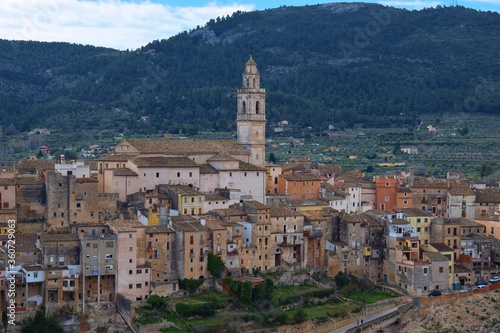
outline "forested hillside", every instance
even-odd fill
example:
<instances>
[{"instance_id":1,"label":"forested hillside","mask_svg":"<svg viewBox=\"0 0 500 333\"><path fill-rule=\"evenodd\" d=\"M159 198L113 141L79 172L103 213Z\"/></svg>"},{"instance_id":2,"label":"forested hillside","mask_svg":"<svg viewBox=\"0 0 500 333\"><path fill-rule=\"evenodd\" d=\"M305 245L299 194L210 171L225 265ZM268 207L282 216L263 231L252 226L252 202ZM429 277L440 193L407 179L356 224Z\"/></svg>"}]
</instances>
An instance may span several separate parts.
<instances>
[{"instance_id":1,"label":"forested hillside","mask_svg":"<svg viewBox=\"0 0 500 333\"><path fill-rule=\"evenodd\" d=\"M194 132L200 129L231 130L235 128L236 90L241 84L241 73L251 50L261 72L263 86L267 91L267 110L269 123L285 119L293 123L320 128L332 123L345 127L360 126L407 126L417 124L421 114L463 111L500 114L500 14L455 7L411 11L371 4L333 4L299 7L288 7L244 13L234 13L231 17L215 18L205 25L165 40L154 41L138 50L124 51L60 43L23 42L0 40L0 124L5 135L15 131L26 131L34 128L108 130L119 133L129 130L135 133ZM149 116L148 121L140 121L141 116Z\"/></svg>"}]
</instances>

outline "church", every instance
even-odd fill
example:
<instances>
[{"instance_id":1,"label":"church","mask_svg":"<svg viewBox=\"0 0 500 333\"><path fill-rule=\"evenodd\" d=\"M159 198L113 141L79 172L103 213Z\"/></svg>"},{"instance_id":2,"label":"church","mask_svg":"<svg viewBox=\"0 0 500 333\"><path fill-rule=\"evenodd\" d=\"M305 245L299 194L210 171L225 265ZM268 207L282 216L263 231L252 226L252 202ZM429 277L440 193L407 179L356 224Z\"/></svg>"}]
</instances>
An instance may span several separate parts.
<instances>
[{"instance_id":1,"label":"church","mask_svg":"<svg viewBox=\"0 0 500 333\"><path fill-rule=\"evenodd\" d=\"M118 193L121 201L125 201L128 194L151 191L159 184L186 185L202 193L215 193L217 188L239 192L241 199L258 201L264 204L265 194L265 130L266 118L265 89L260 87L260 75L251 54L242 74L242 87L237 90L237 140L192 140L126 139L117 145L113 154L98 160L99 193Z\"/></svg>"}]
</instances>

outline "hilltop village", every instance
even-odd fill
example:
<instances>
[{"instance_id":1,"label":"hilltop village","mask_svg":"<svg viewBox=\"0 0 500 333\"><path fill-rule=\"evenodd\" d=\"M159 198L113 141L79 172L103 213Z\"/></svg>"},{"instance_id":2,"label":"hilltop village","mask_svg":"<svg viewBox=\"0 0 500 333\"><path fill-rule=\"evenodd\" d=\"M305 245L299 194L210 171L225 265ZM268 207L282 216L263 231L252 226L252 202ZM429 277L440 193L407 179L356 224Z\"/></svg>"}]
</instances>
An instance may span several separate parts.
<instances>
[{"instance_id":1,"label":"hilltop village","mask_svg":"<svg viewBox=\"0 0 500 333\"><path fill-rule=\"evenodd\" d=\"M225 276L240 277L253 276L256 272L301 271L311 274L320 272L332 277L341 272L395 286L410 296L425 296L433 290L445 291L466 288L500 273L500 189L486 187L485 183L463 179L457 172L448 172L446 179L416 177L411 172L366 180L360 171L343 172L341 167L313 167L308 159L301 159L282 165L266 164L265 157L266 96L255 61L250 56L242 75L242 86L237 92L237 140L150 140L126 139L117 145L113 154L89 163L70 160L24 160L13 166L0 168L0 238L2 243L0 304L4 307L13 302L16 313L31 312L44 307L48 309L70 305L77 313L86 303L144 301L151 295L169 296L181 294L179 279L209 279L208 253L218 255L225 264ZM10 302L8 276L15 274L15 299ZM15 247L10 241L15 234Z\"/></svg>"}]
</instances>

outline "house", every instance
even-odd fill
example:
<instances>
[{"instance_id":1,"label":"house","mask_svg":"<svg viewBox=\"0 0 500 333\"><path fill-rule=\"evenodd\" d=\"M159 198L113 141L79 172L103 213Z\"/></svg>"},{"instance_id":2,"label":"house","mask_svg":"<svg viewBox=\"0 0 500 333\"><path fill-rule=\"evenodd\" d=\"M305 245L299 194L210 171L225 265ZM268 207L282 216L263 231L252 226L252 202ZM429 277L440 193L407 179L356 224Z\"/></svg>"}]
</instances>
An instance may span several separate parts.
<instances>
[{"instance_id":1,"label":"house","mask_svg":"<svg viewBox=\"0 0 500 333\"><path fill-rule=\"evenodd\" d=\"M117 274L116 278L118 282L117 287L117 298L123 297L131 301L137 301L146 300L150 292L151 270L149 263L146 260L146 226L136 220L116 220L105 222L116 239L116 270Z\"/></svg>"},{"instance_id":2,"label":"house","mask_svg":"<svg viewBox=\"0 0 500 333\"><path fill-rule=\"evenodd\" d=\"M151 293L162 296L170 296L179 289L175 268L176 254L174 250L176 236L174 231L169 225L155 225L145 227L146 236L145 243L147 254L147 263L151 269Z\"/></svg>"},{"instance_id":3,"label":"house","mask_svg":"<svg viewBox=\"0 0 500 333\"><path fill-rule=\"evenodd\" d=\"M54 234L40 233L37 240L37 248L41 251L42 265L45 270L44 292L43 297L45 308L67 304L71 304L76 312L78 296L80 292L80 282L79 278L80 270L80 242L78 236L71 234Z\"/></svg>"},{"instance_id":4,"label":"house","mask_svg":"<svg viewBox=\"0 0 500 333\"><path fill-rule=\"evenodd\" d=\"M429 244L430 240L431 224L431 214L420 209L416 208L398 208L397 211L402 214L404 219L414 226L417 233L420 246L424 247Z\"/></svg>"},{"instance_id":5,"label":"house","mask_svg":"<svg viewBox=\"0 0 500 333\"><path fill-rule=\"evenodd\" d=\"M198 220L190 216L173 216L169 225L175 232L174 252L176 256L174 263L174 269L177 273L179 279L198 279L210 276L207 267L207 257L208 253L213 251L210 240L210 229L206 226L204 220Z\"/></svg>"},{"instance_id":6,"label":"house","mask_svg":"<svg viewBox=\"0 0 500 333\"><path fill-rule=\"evenodd\" d=\"M388 209L392 209L397 207L397 196L398 180L393 177L375 177L376 193L376 199L375 206L379 209L383 210Z\"/></svg>"},{"instance_id":7,"label":"house","mask_svg":"<svg viewBox=\"0 0 500 333\"><path fill-rule=\"evenodd\" d=\"M86 302L98 302L105 301L115 303L117 294L117 235L114 234L107 225L96 223L87 223L76 226L72 226L71 233L79 236L81 247L81 275L80 277L82 294L85 295Z\"/></svg>"},{"instance_id":8,"label":"house","mask_svg":"<svg viewBox=\"0 0 500 333\"><path fill-rule=\"evenodd\" d=\"M454 180L449 182L449 188L447 194L447 213L448 217L457 218L462 217L472 219L475 217L475 206L476 194L464 180Z\"/></svg>"},{"instance_id":9,"label":"house","mask_svg":"<svg viewBox=\"0 0 500 333\"><path fill-rule=\"evenodd\" d=\"M304 216L294 210L283 207L278 208L272 208L270 211L270 227L271 233L266 245L270 247L271 265L275 270L289 270L293 268L299 269L304 267L305 252L304 245Z\"/></svg>"},{"instance_id":10,"label":"house","mask_svg":"<svg viewBox=\"0 0 500 333\"><path fill-rule=\"evenodd\" d=\"M474 211L475 209L474 217L477 218L488 216L496 215L500 215L500 189L496 188L486 188L484 189L475 189L476 198L474 204Z\"/></svg>"},{"instance_id":11,"label":"house","mask_svg":"<svg viewBox=\"0 0 500 333\"><path fill-rule=\"evenodd\" d=\"M321 180L318 176L312 174L304 173L294 173L296 174L280 175L278 177L278 194L285 195L290 195L292 199L319 199L319 191Z\"/></svg>"}]
</instances>

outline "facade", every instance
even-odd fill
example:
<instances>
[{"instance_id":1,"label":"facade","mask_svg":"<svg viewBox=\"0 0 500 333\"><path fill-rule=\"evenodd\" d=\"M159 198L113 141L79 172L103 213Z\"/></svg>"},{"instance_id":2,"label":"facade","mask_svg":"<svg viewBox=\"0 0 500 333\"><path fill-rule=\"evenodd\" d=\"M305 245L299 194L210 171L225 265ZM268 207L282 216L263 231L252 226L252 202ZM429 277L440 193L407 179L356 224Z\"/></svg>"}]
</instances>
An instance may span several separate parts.
<instances>
[{"instance_id":1,"label":"facade","mask_svg":"<svg viewBox=\"0 0 500 333\"><path fill-rule=\"evenodd\" d=\"M317 176L313 174L301 173L296 173L294 174L285 174L278 176L278 194L291 196L292 199L319 199L321 179Z\"/></svg>"},{"instance_id":2,"label":"facade","mask_svg":"<svg viewBox=\"0 0 500 333\"><path fill-rule=\"evenodd\" d=\"M137 301L146 300L150 292L151 270L149 265L146 261L146 248L144 244L146 241L145 226L139 222L134 220L115 220L106 223L117 239L116 257L117 287L117 294L121 295L130 300Z\"/></svg>"},{"instance_id":3,"label":"facade","mask_svg":"<svg viewBox=\"0 0 500 333\"><path fill-rule=\"evenodd\" d=\"M457 218L463 217L464 218L473 219L475 216L475 207L474 203L476 199L476 194L469 186L465 181L461 180L454 180L450 182L450 187L447 193L447 209L448 217Z\"/></svg>"},{"instance_id":4,"label":"facade","mask_svg":"<svg viewBox=\"0 0 500 333\"><path fill-rule=\"evenodd\" d=\"M250 157L248 163L263 168L265 167L265 132L266 116L265 89L260 87L260 75L257 66L251 55L245 66L245 69L242 75L243 87L237 90L237 142L250 150Z\"/></svg>"},{"instance_id":5,"label":"facade","mask_svg":"<svg viewBox=\"0 0 500 333\"><path fill-rule=\"evenodd\" d=\"M382 177L375 177L376 193L376 200L375 204L377 209L381 209L382 210L387 209L391 209L396 208L397 204L397 194L398 180L392 176L392 178L386 177L380 178Z\"/></svg>"}]
</instances>

